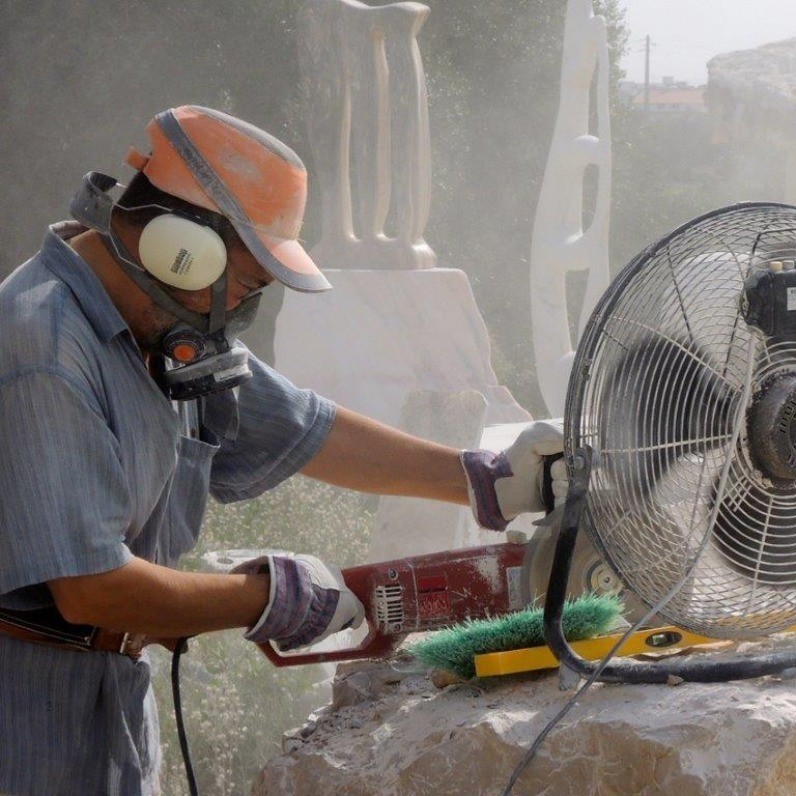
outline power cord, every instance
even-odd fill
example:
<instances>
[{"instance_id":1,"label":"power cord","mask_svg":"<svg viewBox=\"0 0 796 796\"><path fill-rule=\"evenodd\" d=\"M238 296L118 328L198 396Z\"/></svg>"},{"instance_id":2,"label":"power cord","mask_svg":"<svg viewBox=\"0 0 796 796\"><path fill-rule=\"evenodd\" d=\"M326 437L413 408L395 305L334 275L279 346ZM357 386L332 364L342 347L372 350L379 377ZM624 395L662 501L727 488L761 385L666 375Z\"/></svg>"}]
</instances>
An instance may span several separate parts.
<instances>
[{"instance_id":1,"label":"power cord","mask_svg":"<svg viewBox=\"0 0 796 796\"><path fill-rule=\"evenodd\" d=\"M547 737L561 720L566 716L575 705L583 693L595 683L604 669L611 661L627 639L655 614L664 604L663 600L627 630L600 662L595 670L578 688L561 709L545 726L536 737L534 741L514 769L505 789L501 796L510 796L512 789ZM665 602L668 602L671 596L667 596Z\"/></svg>"},{"instance_id":2,"label":"power cord","mask_svg":"<svg viewBox=\"0 0 796 796\"><path fill-rule=\"evenodd\" d=\"M187 650L188 638L180 638L176 643L172 656L171 679L173 703L179 741L189 788L190 796L198 796L198 790L187 737L185 730L180 691L179 666L181 656Z\"/></svg>"}]
</instances>

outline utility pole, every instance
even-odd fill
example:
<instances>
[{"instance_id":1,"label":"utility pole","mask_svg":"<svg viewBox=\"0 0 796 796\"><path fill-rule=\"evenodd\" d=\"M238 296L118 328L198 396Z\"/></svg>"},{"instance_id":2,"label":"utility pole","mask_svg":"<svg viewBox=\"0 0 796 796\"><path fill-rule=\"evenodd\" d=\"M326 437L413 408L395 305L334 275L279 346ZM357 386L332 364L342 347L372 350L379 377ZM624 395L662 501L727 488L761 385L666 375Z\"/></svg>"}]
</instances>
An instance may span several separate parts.
<instances>
[{"instance_id":1,"label":"utility pole","mask_svg":"<svg viewBox=\"0 0 796 796\"><path fill-rule=\"evenodd\" d=\"M645 113L649 113L650 87L650 56L651 42L650 35L645 36L645 76L644 99L644 109Z\"/></svg>"}]
</instances>

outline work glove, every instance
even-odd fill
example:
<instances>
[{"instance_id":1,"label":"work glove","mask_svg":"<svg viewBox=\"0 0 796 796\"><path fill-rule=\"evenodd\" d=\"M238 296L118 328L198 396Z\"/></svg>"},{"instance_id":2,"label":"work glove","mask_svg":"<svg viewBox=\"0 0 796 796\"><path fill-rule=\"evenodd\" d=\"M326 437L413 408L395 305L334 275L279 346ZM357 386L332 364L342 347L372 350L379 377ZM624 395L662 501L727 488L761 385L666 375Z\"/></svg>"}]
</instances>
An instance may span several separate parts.
<instances>
[{"instance_id":1,"label":"work glove","mask_svg":"<svg viewBox=\"0 0 796 796\"><path fill-rule=\"evenodd\" d=\"M333 633L351 627L358 627L365 618L364 608L359 600L346 586L339 568L325 564L313 556L279 552L259 557L236 566L231 572L242 574L270 574L270 591L268 603L257 623L245 634L245 638L256 643L274 640L282 651L288 651L320 641Z\"/></svg>"},{"instance_id":2,"label":"work glove","mask_svg":"<svg viewBox=\"0 0 796 796\"><path fill-rule=\"evenodd\" d=\"M511 446L499 453L482 450L467 450L462 452L461 460L466 475L471 508L479 526L493 530L504 530L510 521L523 512L542 512L546 509L543 497L544 457L562 453L564 444L563 419L531 422L520 434ZM553 462L550 471L555 505L563 504L568 488L567 470L562 457Z\"/></svg>"}]
</instances>

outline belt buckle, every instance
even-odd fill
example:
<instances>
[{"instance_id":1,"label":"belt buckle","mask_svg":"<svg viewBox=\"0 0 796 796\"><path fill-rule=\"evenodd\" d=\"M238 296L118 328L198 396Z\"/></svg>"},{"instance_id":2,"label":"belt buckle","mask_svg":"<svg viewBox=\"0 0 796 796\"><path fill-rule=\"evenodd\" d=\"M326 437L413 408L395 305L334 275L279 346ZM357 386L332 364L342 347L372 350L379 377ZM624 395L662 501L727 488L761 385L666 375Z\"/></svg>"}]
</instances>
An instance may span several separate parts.
<instances>
[{"instance_id":1,"label":"belt buckle","mask_svg":"<svg viewBox=\"0 0 796 796\"><path fill-rule=\"evenodd\" d=\"M118 653L136 659L140 657L144 645L145 635L125 632L122 637Z\"/></svg>"}]
</instances>

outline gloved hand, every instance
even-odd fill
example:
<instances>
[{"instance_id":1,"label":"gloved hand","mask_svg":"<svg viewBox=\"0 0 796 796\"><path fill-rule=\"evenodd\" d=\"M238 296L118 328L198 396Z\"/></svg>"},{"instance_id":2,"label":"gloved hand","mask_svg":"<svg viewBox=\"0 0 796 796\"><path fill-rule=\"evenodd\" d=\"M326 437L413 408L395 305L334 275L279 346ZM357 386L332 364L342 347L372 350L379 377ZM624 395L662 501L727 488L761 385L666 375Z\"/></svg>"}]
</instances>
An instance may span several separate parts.
<instances>
[{"instance_id":1,"label":"gloved hand","mask_svg":"<svg viewBox=\"0 0 796 796\"><path fill-rule=\"evenodd\" d=\"M278 553L259 557L239 565L230 572L246 574L268 573L270 577L269 601L258 622L245 634L245 638L257 643L275 640L282 651L288 651L317 642L338 631L351 627L358 627L365 618L364 608L359 600L346 586L339 568L325 564L313 556L288 553Z\"/></svg>"},{"instance_id":2,"label":"gloved hand","mask_svg":"<svg viewBox=\"0 0 796 796\"><path fill-rule=\"evenodd\" d=\"M532 422L524 429L510 447L498 454L482 450L462 451L461 459L467 479L471 508L480 526L493 530L504 530L510 521L523 512L540 512L545 510L542 494L542 483L544 468L543 457L563 452L563 419ZM562 503L567 494L568 484L566 466L562 458L551 465L552 488L556 505Z\"/></svg>"}]
</instances>

